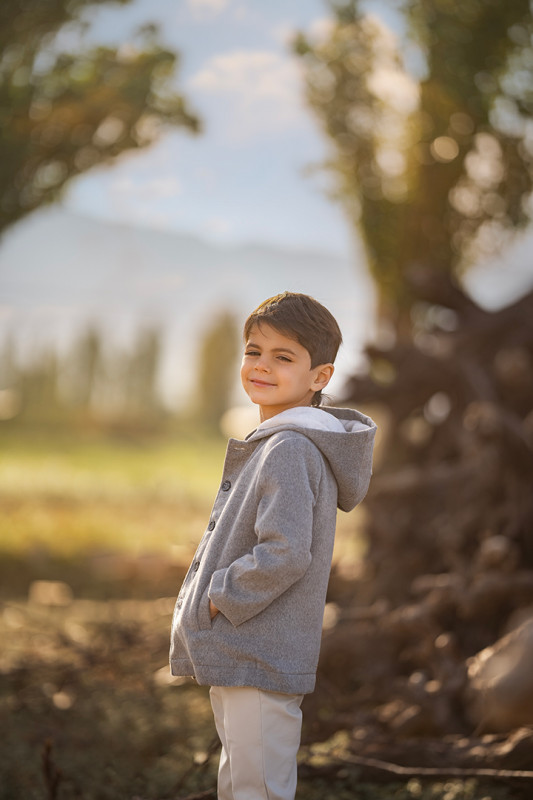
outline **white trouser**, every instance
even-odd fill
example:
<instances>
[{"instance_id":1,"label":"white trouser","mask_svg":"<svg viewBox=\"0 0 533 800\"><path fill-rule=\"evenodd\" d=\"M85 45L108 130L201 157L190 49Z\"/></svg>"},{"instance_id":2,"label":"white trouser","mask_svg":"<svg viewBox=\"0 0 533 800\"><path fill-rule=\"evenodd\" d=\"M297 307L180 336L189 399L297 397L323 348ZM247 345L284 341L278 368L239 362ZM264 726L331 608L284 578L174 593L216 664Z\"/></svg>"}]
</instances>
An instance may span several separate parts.
<instances>
[{"instance_id":1,"label":"white trouser","mask_svg":"<svg viewBox=\"0 0 533 800\"><path fill-rule=\"evenodd\" d=\"M210 694L216 728L222 744L218 778L218 800L294 800L297 781L297 765L296 758L300 743L302 716L300 706L304 696L269 692L250 687L211 687Z\"/></svg>"}]
</instances>

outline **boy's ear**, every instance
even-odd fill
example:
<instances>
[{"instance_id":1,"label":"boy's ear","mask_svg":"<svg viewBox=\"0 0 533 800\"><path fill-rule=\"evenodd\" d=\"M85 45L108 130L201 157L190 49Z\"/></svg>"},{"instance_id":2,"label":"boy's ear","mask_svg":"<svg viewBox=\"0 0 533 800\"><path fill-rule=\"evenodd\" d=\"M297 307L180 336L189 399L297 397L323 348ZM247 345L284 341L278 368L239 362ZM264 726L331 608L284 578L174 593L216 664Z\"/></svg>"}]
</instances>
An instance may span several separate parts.
<instances>
[{"instance_id":1,"label":"boy's ear","mask_svg":"<svg viewBox=\"0 0 533 800\"><path fill-rule=\"evenodd\" d=\"M314 370L315 375L315 379L313 383L313 387L315 391L323 390L329 382L334 372L334 365L330 363L317 366Z\"/></svg>"}]
</instances>

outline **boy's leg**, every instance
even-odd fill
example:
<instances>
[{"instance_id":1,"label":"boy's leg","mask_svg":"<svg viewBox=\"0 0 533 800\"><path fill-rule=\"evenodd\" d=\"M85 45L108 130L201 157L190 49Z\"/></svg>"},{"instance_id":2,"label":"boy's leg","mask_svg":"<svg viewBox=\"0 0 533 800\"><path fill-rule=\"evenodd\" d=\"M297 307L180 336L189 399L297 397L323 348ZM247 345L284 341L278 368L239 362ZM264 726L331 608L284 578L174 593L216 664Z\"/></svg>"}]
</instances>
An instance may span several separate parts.
<instances>
[{"instance_id":1,"label":"boy's leg","mask_svg":"<svg viewBox=\"0 0 533 800\"><path fill-rule=\"evenodd\" d=\"M294 800L297 778L297 767L296 758L300 742L302 714L300 708L303 696L269 692L249 687L212 687L211 695L215 718L223 746L219 780L219 800ZM228 789L228 771L232 787Z\"/></svg>"},{"instance_id":2,"label":"boy's leg","mask_svg":"<svg viewBox=\"0 0 533 800\"><path fill-rule=\"evenodd\" d=\"M218 691L218 687L211 687L210 692L210 698L213 711L215 724L222 746L219 765L218 776L218 800L234 800L231 785L231 778L227 744L224 727L224 709L222 700Z\"/></svg>"}]
</instances>

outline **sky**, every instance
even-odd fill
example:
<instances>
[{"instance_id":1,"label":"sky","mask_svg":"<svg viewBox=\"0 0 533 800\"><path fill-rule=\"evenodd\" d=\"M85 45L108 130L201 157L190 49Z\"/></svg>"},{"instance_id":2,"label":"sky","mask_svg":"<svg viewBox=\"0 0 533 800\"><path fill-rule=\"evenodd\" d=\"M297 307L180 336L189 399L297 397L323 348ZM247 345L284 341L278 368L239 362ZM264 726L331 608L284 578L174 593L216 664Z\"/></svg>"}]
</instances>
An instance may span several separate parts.
<instances>
[{"instance_id":1,"label":"sky","mask_svg":"<svg viewBox=\"0 0 533 800\"><path fill-rule=\"evenodd\" d=\"M126 5L107 2L86 11L86 31L80 36L79 26L60 30L55 48L72 52L96 45L136 46L138 29L152 22L159 26L158 41L181 55L174 85L202 121L203 132L196 136L181 128L168 128L151 147L126 153L112 163L90 171L70 182L61 204L66 211L112 223L189 235L228 248L255 244L297 253L307 252L332 254L353 265L353 275L340 286L330 308L343 314L343 332L351 351L360 351L371 329L374 301L361 244L339 205L328 197L329 176L316 168L328 157L328 145L305 101L301 61L291 53L291 39L298 30L317 41L326 34L332 20L325 0L134 0ZM53 214L44 209L8 231L0 256L0 296L6 288L6 273L12 277L8 287L12 301L0 306L0 329L23 331L32 348L36 330L63 342L65 328L73 335L81 315L78 295L69 301L54 291L53 275L45 270L41 253L61 255ZM306 292L317 276L308 274L303 280L295 267L269 289L270 295L287 289ZM391 0L366 0L368 9L395 31L402 31ZM32 261L39 265L41 282L47 287L46 296L36 297L27 290ZM329 297L337 277L321 275L324 297ZM112 272L116 253L110 251L106 259ZM350 373L353 357L349 354L344 372ZM50 242L42 229L48 225ZM253 307L265 297L257 296ZM343 362L339 353L339 375Z\"/></svg>"},{"instance_id":2,"label":"sky","mask_svg":"<svg viewBox=\"0 0 533 800\"><path fill-rule=\"evenodd\" d=\"M79 29L62 29L56 44L67 51L102 44L132 47L139 27L153 22L160 27L159 41L181 55L175 84L203 123L203 133L195 137L182 128L169 128L152 147L127 153L109 165L89 171L71 182L61 203L66 211L112 223L127 224L133 232L140 227L194 236L203 241L228 248L256 244L292 251L334 254L353 265L352 285L343 284L337 302L360 321L361 302L368 317L373 313L373 298L368 279L363 246L338 205L328 197L331 176L317 168L328 158L328 144L313 113L305 106L301 62L291 53L290 40L296 31L302 31L313 41L325 36L332 21L326 0L135 0L125 5L108 2L87 11L87 28L80 43ZM42 261L41 254L61 244L35 237L32 216L46 220L46 211L39 211L8 232L0 254L0 295L5 294L2 284L2 265L8 262L19 283L11 287L21 302L0 304L0 325L43 331L42 319L57 322L77 316L75 306L44 298L31 307L25 287L31 258L23 254L30 239L37 263ZM511 249L467 273L466 283L474 298L491 308L511 301L532 286L533 232L519 237ZM405 42L405 31L396 0L362 0L363 9L374 16L389 33L388 40ZM393 69L385 72L388 95L401 89ZM303 284L290 285L289 277L271 291L308 291ZM362 349L364 335L356 336L347 328L353 350ZM404 48L411 68L416 66L416 55ZM372 326L365 315L364 332L371 336ZM47 287L51 284L49 275L40 275ZM54 327L50 321L43 329L51 332ZM333 276L325 276L329 286L334 284ZM49 237L58 236L51 224ZM114 255L107 257L112 270ZM27 268L13 268L20 262Z\"/></svg>"},{"instance_id":3,"label":"sky","mask_svg":"<svg viewBox=\"0 0 533 800\"><path fill-rule=\"evenodd\" d=\"M172 129L147 151L126 154L111 168L99 168L73 181L64 202L69 209L114 220L185 232L226 243L261 242L292 247L312 247L343 255L353 252L354 238L340 208L327 195L330 180L324 171L311 169L326 160L327 144L314 117L304 104L301 65L290 49L291 36L299 29L314 39L323 35L331 21L324 0L137 0L128 6L108 6L90 12L88 41L126 45L134 40L134 30L150 21L160 25L160 39L182 56L176 83L202 121L205 131L196 137L181 129ZM388 25L400 27L390 4L372 1L367 6ZM64 46L72 44L72 34L63 34Z\"/></svg>"},{"instance_id":4,"label":"sky","mask_svg":"<svg viewBox=\"0 0 533 800\"><path fill-rule=\"evenodd\" d=\"M326 0L135 0L126 6L107 3L89 12L87 42L128 46L136 41L135 32L149 22L159 25L161 42L181 54L176 86L202 121L204 132L195 137L183 129L169 129L151 148L122 155L113 165L92 170L71 183L63 202L68 210L103 219L189 234L221 244L265 243L272 246L323 251L352 259L358 272L366 266L358 234L348 222L340 205L331 200L332 177L321 167L331 151L313 113L305 106L302 64L291 52L290 40L298 30L315 42L326 35L332 19ZM483 306L496 307L511 301L532 286L533 233L522 235L504 252L468 271L465 286ZM399 40L408 67L415 73L419 67L415 48L406 46L404 21L394 0L363 0L360 7L379 21L393 40ZM391 100L407 87L392 70L385 72L389 87L383 87ZM60 40L66 48L79 45L77 35L66 30Z\"/></svg>"}]
</instances>

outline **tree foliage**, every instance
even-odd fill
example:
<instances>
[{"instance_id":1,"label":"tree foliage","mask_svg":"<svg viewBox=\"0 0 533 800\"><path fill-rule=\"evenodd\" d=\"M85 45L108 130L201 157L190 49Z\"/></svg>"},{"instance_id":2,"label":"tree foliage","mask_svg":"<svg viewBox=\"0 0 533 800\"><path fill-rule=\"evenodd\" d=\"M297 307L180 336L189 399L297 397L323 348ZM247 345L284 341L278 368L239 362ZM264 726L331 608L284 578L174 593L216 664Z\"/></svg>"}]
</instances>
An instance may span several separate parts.
<instances>
[{"instance_id":1,"label":"tree foliage","mask_svg":"<svg viewBox=\"0 0 533 800\"><path fill-rule=\"evenodd\" d=\"M218 431L221 417L230 405L231 393L235 383L234 367L238 353L239 334L235 318L230 312L224 311L215 317L205 332L199 347L197 383L193 414L198 424L208 430Z\"/></svg>"},{"instance_id":2,"label":"tree foliage","mask_svg":"<svg viewBox=\"0 0 533 800\"><path fill-rule=\"evenodd\" d=\"M526 202L533 184L533 147L530 116L533 110L533 21L529 0L517 0L503 4L497 0L469 0L463 4L450 0L405 0L403 6L408 23L408 42L400 42L375 19L361 13L358 0L330 4L335 22L326 41L315 45L301 35L294 46L303 59L307 77L307 97L333 148L329 166L334 176L337 193L353 223L358 226L367 248L369 264L381 298L381 313L409 329L409 310L426 289L423 285L429 273L442 284L452 282L473 259L498 247L506 232L527 221ZM406 52L417 54L417 69L406 69Z\"/></svg>"},{"instance_id":3,"label":"tree foliage","mask_svg":"<svg viewBox=\"0 0 533 800\"><path fill-rule=\"evenodd\" d=\"M147 27L136 46L131 43L120 47L94 47L75 52L62 52L57 43L57 34L64 26L80 24L84 13L93 6L106 4L111 0L4 0L0 10L0 231L40 206L56 199L69 180L92 167L114 158L124 151L149 145L156 138L163 124L178 125L193 131L199 130L199 122L182 96L170 87L177 62L177 56L157 43L154 28ZM125 5L130 0L112 0Z\"/></svg>"},{"instance_id":4,"label":"tree foliage","mask_svg":"<svg viewBox=\"0 0 533 800\"><path fill-rule=\"evenodd\" d=\"M66 352L62 353L50 346L42 347L30 355L21 353L13 340L6 340L0 352L0 420L12 420L14 424L35 426L52 424L56 427L67 427L87 424L115 428L161 429L169 419L170 410L165 408L161 397L160 374L163 344L161 331L150 328L140 330L135 340L127 347L111 346L102 331L92 327L81 333Z\"/></svg>"}]
</instances>

